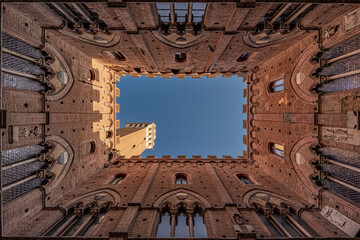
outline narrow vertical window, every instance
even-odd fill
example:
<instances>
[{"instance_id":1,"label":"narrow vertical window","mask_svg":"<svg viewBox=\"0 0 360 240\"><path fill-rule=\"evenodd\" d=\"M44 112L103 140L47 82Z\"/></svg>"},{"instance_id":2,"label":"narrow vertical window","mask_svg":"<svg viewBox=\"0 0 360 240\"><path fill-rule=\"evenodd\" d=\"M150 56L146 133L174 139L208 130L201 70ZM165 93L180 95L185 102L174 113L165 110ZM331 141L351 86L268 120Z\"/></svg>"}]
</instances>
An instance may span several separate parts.
<instances>
[{"instance_id":1,"label":"narrow vertical window","mask_svg":"<svg viewBox=\"0 0 360 240\"><path fill-rule=\"evenodd\" d=\"M284 146L279 144L274 143L270 143L270 152L278 156L283 158L284 156Z\"/></svg>"},{"instance_id":2,"label":"narrow vertical window","mask_svg":"<svg viewBox=\"0 0 360 240\"><path fill-rule=\"evenodd\" d=\"M168 210L165 210L161 215L160 221L159 223L156 237L159 238L166 238L170 237L171 231L171 219L170 214Z\"/></svg>"},{"instance_id":3,"label":"narrow vertical window","mask_svg":"<svg viewBox=\"0 0 360 240\"><path fill-rule=\"evenodd\" d=\"M126 174L117 174L118 175L115 175L114 179L109 183L111 184L119 184L123 181L126 176Z\"/></svg>"},{"instance_id":4,"label":"narrow vertical window","mask_svg":"<svg viewBox=\"0 0 360 240\"><path fill-rule=\"evenodd\" d=\"M202 22L206 7L206 3L193 3L192 6L192 19L193 23L197 24Z\"/></svg>"},{"instance_id":5,"label":"narrow vertical window","mask_svg":"<svg viewBox=\"0 0 360 240\"><path fill-rule=\"evenodd\" d=\"M112 131L106 131L106 137L107 139L112 137Z\"/></svg>"},{"instance_id":6,"label":"narrow vertical window","mask_svg":"<svg viewBox=\"0 0 360 240\"><path fill-rule=\"evenodd\" d=\"M169 3L156 3L157 10L160 17L160 21L164 23L170 23L170 7Z\"/></svg>"},{"instance_id":7,"label":"narrow vertical window","mask_svg":"<svg viewBox=\"0 0 360 240\"><path fill-rule=\"evenodd\" d=\"M249 184L253 184L253 183L248 177L248 176L242 174L238 174L237 176L242 183L247 185Z\"/></svg>"},{"instance_id":8,"label":"narrow vertical window","mask_svg":"<svg viewBox=\"0 0 360 240\"><path fill-rule=\"evenodd\" d=\"M187 176L183 174L177 174L176 177L175 184L186 184L188 183L187 178Z\"/></svg>"},{"instance_id":9,"label":"narrow vertical window","mask_svg":"<svg viewBox=\"0 0 360 240\"><path fill-rule=\"evenodd\" d=\"M281 80L277 80L270 83L270 91L271 93L284 91L284 79L279 79Z\"/></svg>"},{"instance_id":10,"label":"narrow vertical window","mask_svg":"<svg viewBox=\"0 0 360 240\"><path fill-rule=\"evenodd\" d=\"M195 211L195 213L193 219L194 219L193 221L194 237L197 238L207 238L207 233L206 226L204 220L203 213L201 209L197 208Z\"/></svg>"},{"instance_id":11,"label":"narrow vertical window","mask_svg":"<svg viewBox=\"0 0 360 240\"><path fill-rule=\"evenodd\" d=\"M179 211L179 213L176 219L175 230L175 237L178 238L189 238L189 223L188 218L185 213L185 209L184 208L180 208Z\"/></svg>"}]
</instances>

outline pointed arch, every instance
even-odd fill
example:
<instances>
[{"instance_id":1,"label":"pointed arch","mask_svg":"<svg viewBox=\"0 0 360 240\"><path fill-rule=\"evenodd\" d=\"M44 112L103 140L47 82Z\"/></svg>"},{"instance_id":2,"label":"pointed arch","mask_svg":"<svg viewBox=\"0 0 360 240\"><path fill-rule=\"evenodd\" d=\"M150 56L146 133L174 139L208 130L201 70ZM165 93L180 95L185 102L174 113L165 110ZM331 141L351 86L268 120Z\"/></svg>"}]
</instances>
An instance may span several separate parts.
<instances>
[{"instance_id":1,"label":"pointed arch","mask_svg":"<svg viewBox=\"0 0 360 240\"><path fill-rule=\"evenodd\" d=\"M165 193L159 197L153 202L153 206L157 208L164 202L169 200L167 200L167 199L172 196L178 194L182 194L180 193L186 194L191 196L196 200L201 203L202 203L205 208L210 208L211 206L211 205L208 200L199 194L190 190L182 188L174 190ZM178 200L178 202L183 202L183 200ZM196 202L195 200L194 202ZM187 199L187 196L186 197Z\"/></svg>"}]
</instances>

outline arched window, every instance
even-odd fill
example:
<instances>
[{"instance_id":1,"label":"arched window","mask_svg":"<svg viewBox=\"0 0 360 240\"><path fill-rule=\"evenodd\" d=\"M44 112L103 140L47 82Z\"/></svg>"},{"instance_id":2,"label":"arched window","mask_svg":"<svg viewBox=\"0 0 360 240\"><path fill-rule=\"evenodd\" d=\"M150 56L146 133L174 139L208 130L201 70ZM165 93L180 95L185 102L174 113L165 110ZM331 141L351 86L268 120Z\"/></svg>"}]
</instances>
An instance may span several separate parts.
<instances>
[{"instance_id":1,"label":"arched window","mask_svg":"<svg viewBox=\"0 0 360 240\"><path fill-rule=\"evenodd\" d=\"M119 184L123 181L126 176L127 175L122 173L120 174L115 175L114 180L113 178L111 182L109 183L111 184Z\"/></svg>"},{"instance_id":2,"label":"arched window","mask_svg":"<svg viewBox=\"0 0 360 240\"><path fill-rule=\"evenodd\" d=\"M247 175L241 174L237 174L237 176L242 183L247 185L248 184L253 184L253 183L249 178Z\"/></svg>"},{"instance_id":3,"label":"arched window","mask_svg":"<svg viewBox=\"0 0 360 240\"><path fill-rule=\"evenodd\" d=\"M157 231L157 233L156 237L161 238L166 238L170 237L171 233L171 220L170 213L168 209L166 209L162 212L161 216Z\"/></svg>"},{"instance_id":4,"label":"arched window","mask_svg":"<svg viewBox=\"0 0 360 240\"><path fill-rule=\"evenodd\" d=\"M250 53L248 52L244 52L246 53L242 53L238 58L236 61L239 62L244 62L248 60L250 55Z\"/></svg>"},{"instance_id":5,"label":"arched window","mask_svg":"<svg viewBox=\"0 0 360 240\"><path fill-rule=\"evenodd\" d=\"M99 209L95 206L83 207L79 204L75 208L70 209L69 213L65 218L58 222L49 229L43 236L51 236L55 237L64 236L84 236L93 231L97 226L104 218L107 211L106 207Z\"/></svg>"},{"instance_id":6,"label":"arched window","mask_svg":"<svg viewBox=\"0 0 360 240\"><path fill-rule=\"evenodd\" d=\"M12 200L45 183L46 183L45 173L43 169L45 162L45 154L49 148L42 145L33 145L31 146L21 147L2 151L1 155L2 161L2 177L3 203L6 203ZM60 154L59 161L66 165L67 159L68 161L67 155Z\"/></svg>"},{"instance_id":7,"label":"arched window","mask_svg":"<svg viewBox=\"0 0 360 240\"><path fill-rule=\"evenodd\" d=\"M94 70L92 69L89 70L89 75L88 80L90 81L94 81L96 79L96 75Z\"/></svg>"},{"instance_id":8,"label":"arched window","mask_svg":"<svg viewBox=\"0 0 360 240\"><path fill-rule=\"evenodd\" d=\"M207 233L206 226L204 221L203 212L201 208L197 207L194 212L193 221L194 237L197 238L207 238Z\"/></svg>"},{"instance_id":9,"label":"arched window","mask_svg":"<svg viewBox=\"0 0 360 240\"><path fill-rule=\"evenodd\" d=\"M178 212L178 214L176 218L175 227L175 238L189 238L190 236L189 226L189 222L188 217L186 213L186 209L182 207L181 207Z\"/></svg>"},{"instance_id":10,"label":"arched window","mask_svg":"<svg viewBox=\"0 0 360 240\"><path fill-rule=\"evenodd\" d=\"M95 151L96 146L94 141L89 142L85 143L84 143L80 145L80 157L85 157L85 156L93 154Z\"/></svg>"},{"instance_id":11,"label":"arched window","mask_svg":"<svg viewBox=\"0 0 360 240\"><path fill-rule=\"evenodd\" d=\"M187 177L185 174L176 174L175 184L188 184Z\"/></svg>"},{"instance_id":12,"label":"arched window","mask_svg":"<svg viewBox=\"0 0 360 240\"><path fill-rule=\"evenodd\" d=\"M269 88L269 90L271 93L284 91L284 79L281 79L274 81L270 83Z\"/></svg>"},{"instance_id":13,"label":"arched window","mask_svg":"<svg viewBox=\"0 0 360 240\"><path fill-rule=\"evenodd\" d=\"M257 211L259 217L265 224L271 233L273 237L289 237L287 238L295 237L300 238L307 237L311 238L312 237L319 237L319 234L315 231L304 221L300 218L295 215L290 213L285 215L280 215L276 209L272 214L265 216L263 212Z\"/></svg>"},{"instance_id":14,"label":"arched window","mask_svg":"<svg viewBox=\"0 0 360 240\"><path fill-rule=\"evenodd\" d=\"M170 210L168 206L162 212L157 231L156 238L167 238L171 237L180 238L207 238L207 232L205 222L204 224L203 212L201 208L197 206L193 210L193 208L188 209L183 206Z\"/></svg>"},{"instance_id":15,"label":"arched window","mask_svg":"<svg viewBox=\"0 0 360 240\"><path fill-rule=\"evenodd\" d=\"M270 143L269 146L270 152L282 158L284 158L284 146L279 144L274 143Z\"/></svg>"},{"instance_id":16,"label":"arched window","mask_svg":"<svg viewBox=\"0 0 360 240\"><path fill-rule=\"evenodd\" d=\"M107 54L116 60L121 61L125 61L126 59L122 53L118 51L105 51L106 55Z\"/></svg>"}]
</instances>

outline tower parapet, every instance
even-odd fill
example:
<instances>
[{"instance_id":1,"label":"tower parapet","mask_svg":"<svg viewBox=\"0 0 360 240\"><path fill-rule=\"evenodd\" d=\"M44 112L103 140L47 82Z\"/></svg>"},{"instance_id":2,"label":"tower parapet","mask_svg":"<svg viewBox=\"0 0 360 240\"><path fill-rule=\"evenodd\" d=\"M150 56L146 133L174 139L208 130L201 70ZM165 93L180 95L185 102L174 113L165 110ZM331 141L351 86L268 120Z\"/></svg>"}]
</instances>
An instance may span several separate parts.
<instances>
[{"instance_id":1,"label":"tower parapet","mask_svg":"<svg viewBox=\"0 0 360 240\"><path fill-rule=\"evenodd\" d=\"M153 149L155 144L156 134L156 125L153 121L153 123L126 123L125 129L126 128L146 128L146 149Z\"/></svg>"}]
</instances>

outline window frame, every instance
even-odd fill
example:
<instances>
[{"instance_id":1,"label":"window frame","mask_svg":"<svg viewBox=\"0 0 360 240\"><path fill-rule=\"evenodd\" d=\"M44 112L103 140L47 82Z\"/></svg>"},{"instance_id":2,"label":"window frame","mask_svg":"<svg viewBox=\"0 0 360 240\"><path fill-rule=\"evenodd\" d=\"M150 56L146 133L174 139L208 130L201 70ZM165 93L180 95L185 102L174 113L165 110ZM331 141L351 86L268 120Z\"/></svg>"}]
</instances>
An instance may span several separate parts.
<instances>
[{"instance_id":1,"label":"window frame","mask_svg":"<svg viewBox=\"0 0 360 240\"><path fill-rule=\"evenodd\" d=\"M283 162L285 158L285 148L284 144L277 143L269 141L268 144L268 148L267 146L268 151L271 155L275 156L280 159L282 159ZM282 155L277 153L275 150L279 150L278 151L282 152ZM277 148L276 145L281 146L283 147Z\"/></svg>"},{"instance_id":2,"label":"window frame","mask_svg":"<svg viewBox=\"0 0 360 240\"><path fill-rule=\"evenodd\" d=\"M174 179L173 184L178 185L186 185L190 184L189 181L189 175L185 173L177 173L174 175ZM177 183L177 181L178 177L182 177L181 178L181 183ZM185 178L186 183L182 183L183 180L182 179Z\"/></svg>"},{"instance_id":3,"label":"window frame","mask_svg":"<svg viewBox=\"0 0 360 240\"><path fill-rule=\"evenodd\" d=\"M250 58L252 54L251 52L243 52L243 54L242 52L236 60L236 62L245 62L249 61Z\"/></svg>"},{"instance_id":4,"label":"window frame","mask_svg":"<svg viewBox=\"0 0 360 240\"><path fill-rule=\"evenodd\" d=\"M175 52L174 55L174 61L178 63L182 63L186 62L188 58L188 54L184 52ZM177 56L180 56L178 59Z\"/></svg>"},{"instance_id":5,"label":"window frame","mask_svg":"<svg viewBox=\"0 0 360 240\"><path fill-rule=\"evenodd\" d=\"M238 173L235 175L240 182L244 185L256 185L259 184L255 181L254 181L252 177L251 177L247 174L242 173ZM252 183L247 183L244 181L240 179L240 177L247 178L247 180L248 180Z\"/></svg>"},{"instance_id":6,"label":"window frame","mask_svg":"<svg viewBox=\"0 0 360 240\"><path fill-rule=\"evenodd\" d=\"M109 184L113 185L117 185L123 182L125 179L127 175L126 173L119 173L112 176L114 177L109 181ZM119 177L119 180L115 182L116 178L117 180Z\"/></svg>"},{"instance_id":7,"label":"window frame","mask_svg":"<svg viewBox=\"0 0 360 240\"><path fill-rule=\"evenodd\" d=\"M268 84L268 92L269 94L284 93L285 91L285 80L283 76L282 78L281 78L274 80L270 81ZM276 91L275 92L275 88L277 88L278 87L282 87L282 90ZM282 81L282 84L276 84L277 82L281 83Z\"/></svg>"},{"instance_id":8,"label":"window frame","mask_svg":"<svg viewBox=\"0 0 360 240\"><path fill-rule=\"evenodd\" d=\"M193 215L189 216L187 212L188 209L182 204L176 208L176 214L173 218L171 211L175 209L170 209L168 205L166 207L159 209L158 214L158 222L157 224L155 238L164 238L163 236L159 237L158 235L159 231L159 227L163 220L162 218L165 213L168 213L170 220L170 232L169 236L165 237L166 238L178 238L178 236L176 236L177 231L176 230L178 223L178 218L180 214L183 214L186 219L186 223L188 230L189 237L184 237L187 238L194 238L195 232L195 220L194 218L195 214L199 214L199 215L202 219L206 232L206 237L200 237L203 238L208 238L209 236L209 230L206 221L204 209L200 207L196 205L196 206L193 210ZM191 228L190 223L189 218L192 217L192 226ZM172 232L172 229L174 229L174 232ZM192 237L190 236L193 235Z\"/></svg>"}]
</instances>

